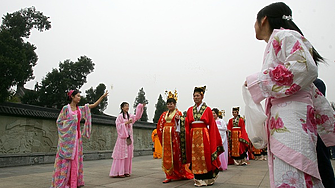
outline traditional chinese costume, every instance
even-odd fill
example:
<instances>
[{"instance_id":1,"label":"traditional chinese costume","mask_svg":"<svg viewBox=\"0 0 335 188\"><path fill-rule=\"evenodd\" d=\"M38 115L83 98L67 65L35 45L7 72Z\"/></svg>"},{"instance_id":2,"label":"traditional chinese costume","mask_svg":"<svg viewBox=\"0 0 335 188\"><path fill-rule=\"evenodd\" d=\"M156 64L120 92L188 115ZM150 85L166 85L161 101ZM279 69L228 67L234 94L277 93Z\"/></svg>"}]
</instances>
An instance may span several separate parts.
<instances>
[{"instance_id":1,"label":"traditional chinese costume","mask_svg":"<svg viewBox=\"0 0 335 188\"><path fill-rule=\"evenodd\" d=\"M84 106L77 106L77 111L72 111L69 104L64 106L61 111L56 122L58 129L58 137L59 135L57 150L54 167L54 172L51 187L57 187L61 188L66 187L76 187L84 185L83 174L83 156L82 139L81 135L89 138L91 133L91 115L88 103ZM80 129L80 120L84 117L85 122L82 135Z\"/></svg>"},{"instance_id":2,"label":"traditional chinese costume","mask_svg":"<svg viewBox=\"0 0 335 188\"><path fill-rule=\"evenodd\" d=\"M228 126L229 143L230 156L233 158L235 165L247 165L246 158L247 157L246 153L249 146L249 139L247 133L245 129L245 124L244 119L238 116L235 118L231 118L228 123Z\"/></svg>"},{"instance_id":3,"label":"traditional chinese costume","mask_svg":"<svg viewBox=\"0 0 335 188\"><path fill-rule=\"evenodd\" d=\"M182 114L179 110L175 109L174 111L170 113L167 111L162 113L159 120L157 124L157 131L159 139L162 144L163 149L162 168L166 175L166 179L171 180L189 179L193 179L193 175L189 169L189 164L182 164L182 160L180 144L180 137L179 133L180 131L179 122L175 118L176 115L182 116Z\"/></svg>"},{"instance_id":4,"label":"traditional chinese costume","mask_svg":"<svg viewBox=\"0 0 335 188\"><path fill-rule=\"evenodd\" d=\"M141 118L143 111L143 104L138 104L137 108L136 109L136 115L130 114L129 113L129 119L128 119L128 117L123 117L122 113L118 116L115 123L116 123L116 127L118 135L113 151L112 158L113 158L113 162L111 168L109 176L113 177L118 176L130 175L132 172L132 162L134 146L133 145L133 125L135 122ZM129 120L130 119L134 120L129 124L124 124ZM127 142L127 138L128 139L128 145ZM130 138L131 141L129 141Z\"/></svg>"},{"instance_id":5,"label":"traditional chinese costume","mask_svg":"<svg viewBox=\"0 0 335 188\"><path fill-rule=\"evenodd\" d=\"M258 103L266 97L266 111L268 118L267 122L268 142L268 150L270 182L271 187L323 187L318 170L316 149L317 135L318 133L327 147L335 144L334 123L334 114L328 102L318 90L313 83L317 76L318 70L312 55L312 45L306 40L304 36L293 30L275 29L270 37L265 51L263 64L261 72L247 77L247 82L248 88L255 103Z\"/></svg>"},{"instance_id":6,"label":"traditional chinese costume","mask_svg":"<svg viewBox=\"0 0 335 188\"><path fill-rule=\"evenodd\" d=\"M191 163L191 170L195 177L195 186L212 185L215 181L218 174L218 170L221 164L218 156L224 151L220 134L213 116L211 109L203 102L200 106L195 105L189 108L185 119L186 155L186 159L187 163Z\"/></svg>"},{"instance_id":7,"label":"traditional chinese costume","mask_svg":"<svg viewBox=\"0 0 335 188\"><path fill-rule=\"evenodd\" d=\"M226 122L222 119L218 118L215 120L221 137L224 150L224 152L223 153L219 155L219 160L220 158L221 165L219 169L222 170L226 170L228 165L228 144L226 132L227 131L227 127Z\"/></svg>"},{"instance_id":8,"label":"traditional chinese costume","mask_svg":"<svg viewBox=\"0 0 335 188\"><path fill-rule=\"evenodd\" d=\"M153 154L153 158L157 159L161 159L162 157L162 148L161 143L158 136L157 131L157 129L153 129L155 130L153 131L151 136L152 138L152 142L154 142L154 146L153 150L154 148Z\"/></svg>"}]
</instances>

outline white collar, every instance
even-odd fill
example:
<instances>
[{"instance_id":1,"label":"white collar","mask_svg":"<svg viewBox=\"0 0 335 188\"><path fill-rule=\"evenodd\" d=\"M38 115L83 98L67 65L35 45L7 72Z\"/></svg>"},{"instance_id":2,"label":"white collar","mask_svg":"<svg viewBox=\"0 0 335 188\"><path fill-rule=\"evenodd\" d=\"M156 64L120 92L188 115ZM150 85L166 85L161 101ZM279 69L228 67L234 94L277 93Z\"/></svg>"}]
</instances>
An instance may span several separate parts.
<instances>
[{"instance_id":1,"label":"white collar","mask_svg":"<svg viewBox=\"0 0 335 188\"><path fill-rule=\"evenodd\" d=\"M204 103L203 101L198 107L197 105L197 111L199 111L201 107Z\"/></svg>"}]
</instances>

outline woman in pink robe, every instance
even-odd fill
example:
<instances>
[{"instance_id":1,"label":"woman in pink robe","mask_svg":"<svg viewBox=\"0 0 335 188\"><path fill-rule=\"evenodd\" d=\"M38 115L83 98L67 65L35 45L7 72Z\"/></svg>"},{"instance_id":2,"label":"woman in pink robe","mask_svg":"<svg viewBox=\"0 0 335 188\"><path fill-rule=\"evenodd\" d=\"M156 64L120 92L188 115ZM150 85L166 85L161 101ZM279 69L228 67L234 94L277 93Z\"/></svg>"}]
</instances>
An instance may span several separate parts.
<instances>
[{"instance_id":1,"label":"woman in pink robe","mask_svg":"<svg viewBox=\"0 0 335 188\"><path fill-rule=\"evenodd\" d=\"M112 177L121 177L119 178L129 177L132 172L132 168L133 148L134 150L133 143L133 124L141 118L145 104L138 104L136 111L136 116L128 113L129 109L129 105L126 101L121 104L121 112L117 118L115 124L116 122L116 127L118 135L115 146L114 147L112 156L113 160L109 176Z\"/></svg>"},{"instance_id":2,"label":"woman in pink robe","mask_svg":"<svg viewBox=\"0 0 335 188\"><path fill-rule=\"evenodd\" d=\"M82 135L89 138L91 133L91 116L90 109L95 107L108 95L108 91L103 95L93 104L87 104L84 106L77 106L81 99L79 91L75 90L70 90L68 93L68 100L71 102L63 107L56 122L58 127L58 133L59 137L56 156L54 166L54 174L53 174L51 187L64 188L70 187L71 188L76 188L84 185L83 176L83 159L82 140L80 126L80 121L82 118L85 119L84 129Z\"/></svg>"},{"instance_id":3,"label":"woman in pink robe","mask_svg":"<svg viewBox=\"0 0 335 188\"><path fill-rule=\"evenodd\" d=\"M266 98L266 113L268 117L266 127L268 135L268 157L270 181L271 188L323 187L318 170L316 149L317 135L318 133L328 147L335 144L334 121L333 111L328 102L315 86L313 82L318 75L317 62L324 60L312 46L292 20L292 10L284 3L279 2L271 4L265 7L258 12L255 26L256 38L267 42L262 68L260 72L247 77L245 85L247 86L253 99L256 104Z\"/></svg>"}]
</instances>

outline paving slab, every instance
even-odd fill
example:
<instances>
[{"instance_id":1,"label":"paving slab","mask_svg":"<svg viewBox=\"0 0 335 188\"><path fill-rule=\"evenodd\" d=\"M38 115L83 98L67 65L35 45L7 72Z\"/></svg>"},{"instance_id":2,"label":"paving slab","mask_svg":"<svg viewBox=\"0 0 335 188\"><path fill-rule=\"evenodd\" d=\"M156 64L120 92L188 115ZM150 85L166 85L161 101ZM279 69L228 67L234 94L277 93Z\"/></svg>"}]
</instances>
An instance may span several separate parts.
<instances>
[{"instance_id":1,"label":"paving slab","mask_svg":"<svg viewBox=\"0 0 335 188\"><path fill-rule=\"evenodd\" d=\"M109 173L113 159L106 160L84 161L84 178L85 184L84 188L158 188L186 188L195 187L192 180L173 181L167 184L163 184L162 181L166 178L161 168L162 161L159 159L153 159L152 156L138 156L133 159L133 170L131 176L126 178L113 178L109 177ZM220 172L216 183L210 187L231 188L269 188L269 177L267 161L258 161L250 160L248 166L239 166L229 165L228 170ZM53 174L53 164L45 164L43 165L38 165L15 167L10 167L0 168L0 188L45 188L50 187L52 174ZM335 166L335 162L333 159L332 162L333 167Z\"/></svg>"}]
</instances>

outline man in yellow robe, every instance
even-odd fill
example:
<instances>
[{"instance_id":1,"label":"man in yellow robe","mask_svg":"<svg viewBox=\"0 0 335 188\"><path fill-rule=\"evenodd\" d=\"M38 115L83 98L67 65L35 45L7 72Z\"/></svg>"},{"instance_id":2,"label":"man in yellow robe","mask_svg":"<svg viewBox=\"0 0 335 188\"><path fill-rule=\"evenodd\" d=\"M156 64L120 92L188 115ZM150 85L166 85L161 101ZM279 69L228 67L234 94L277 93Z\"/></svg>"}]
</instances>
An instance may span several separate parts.
<instances>
[{"instance_id":1,"label":"man in yellow robe","mask_svg":"<svg viewBox=\"0 0 335 188\"><path fill-rule=\"evenodd\" d=\"M157 159L161 159L162 157L162 149L161 142L160 144L159 138L157 134L157 129L154 129L152 133L152 140L154 143L154 145L153 158Z\"/></svg>"}]
</instances>

